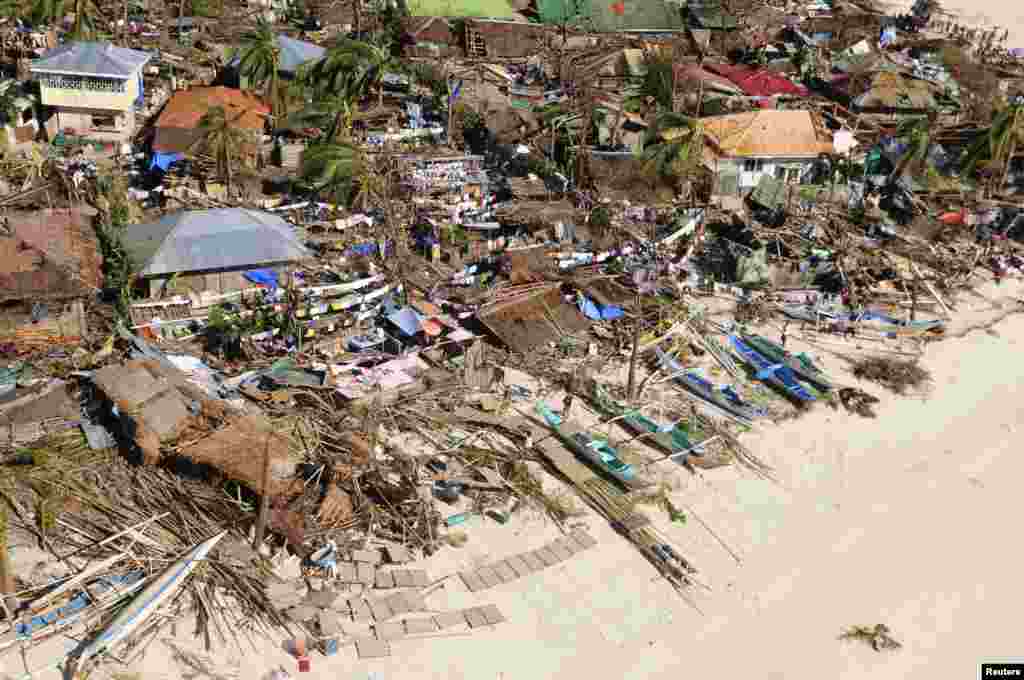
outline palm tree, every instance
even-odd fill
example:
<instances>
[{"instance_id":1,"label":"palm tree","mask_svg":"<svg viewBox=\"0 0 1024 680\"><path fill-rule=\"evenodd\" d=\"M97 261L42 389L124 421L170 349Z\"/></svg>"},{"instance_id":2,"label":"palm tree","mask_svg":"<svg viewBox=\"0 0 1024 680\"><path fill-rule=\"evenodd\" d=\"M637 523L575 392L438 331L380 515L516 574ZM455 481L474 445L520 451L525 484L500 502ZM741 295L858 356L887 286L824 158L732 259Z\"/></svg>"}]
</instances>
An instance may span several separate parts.
<instances>
[{"instance_id":1,"label":"palm tree","mask_svg":"<svg viewBox=\"0 0 1024 680\"><path fill-rule=\"evenodd\" d=\"M0 125L9 125L13 127L17 126L20 122L21 113L30 105L34 105L36 101L33 95L25 91L17 80L0 80Z\"/></svg>"},{"instance_id":2,"label":"palm tree","mask_svg":"<svg viewBox=\"0 0 1024 680\"><path fill-rule=\"evenodd\" d=\"M392 54L391 47L387 42L377 45L357 40L342 38L322 57L310 65L304 72L305 79L318 92L324 94L338 94L345 93L353 99L368 93L376 87L378 95L378 105L383 105L383 82L385 74L407 70L400 60Z\"/></svg>"},{"instance_id":3,"label":"palm tree","mask_svg":"<svg viewBox=\"0 0 1024 680\"><path fill-rule=\"evenodd\" d=\"M75 0L74 8L75 12L75 18L71 35L76 39L86 39L94 35L97 21L100 14L96 4L91 0Z\"/></svg>"},{"instance_id":4,"label":"palm tree","mask_svg":"<svg viewBox=\"0 0 1024 680\"><path fill-rule=\"evenodd\" d=\"M897 138L906 140L907 147L888 178L888 182L894 182L908 169L917 172L924 169L928 152L931 145L931 135L936 116L930 112L927 117L909 118L901 121L897 129Z\"/></svg>"},{"instance_id":5,"label":"palm tree","mask_svg":"<svg viewBox=\"0 0 1024 680\"><path fill-rule=\"evenodd\" d=\"M247 32L242 37L242 46L238 52L240 74L254 86L265 90L265 95L271 103L271 109L276 121L282 117L282 106L284 98L280 89L279 74L281 52L277 37L269 24L261 16L255 29Z\"/></svg>"},{"instance_id":6,"label":"palm tree","mask_svg":"<svg viewBox=\"0 0 1024 680\"><path fill-rule=\"evenodd\" d=\"M66 14L65 0L36 0L32 6L30 14L30 19L34 25L47 25L61 22Z\"/></svg>"},{"instance_id":7,"label":"palm tree","mask_svg":"<svg viewBox=\"0 0 1024 680\"><path fill-rule=\"evenodd\" d=\"M317 60L304 64L299 68L296 79L310 89L314 97L324 97L335 96L355 100L368 90L367 74L356 49L349 47L359 42L343 38L338 43Z\"/></svg>"},{"instance_id":8,"label":"palm tree","mask_svg":"<svg viewBox=\"0 0 1024 680\"><path fill-rule=\"evenodd\" d=\"M983 161L988 161L989 168L1003 168L1001 185L1006 182L1011 160L1015 155L1019 145L1024 141L1024 103L1018 98L1009 105L994 114L993 122L987 133L980 136L967 150L963 167L965 173L972 174Z\"/></svg>"},{"instance_id":9,"label":"palm tree","mask_svg":"<svg viewBox=\"0 0 1024 680\"><path fill-rule=\"evenodd\" d=\"M342 205L349 205L357 190L361 189L359 179L367 162L361 150L351 142L323 141L307 148L303 154L301 173L301 178L310 189L330 198L336 203Z\"/></svg>"},{"instance_id":10,"label":"palm tree","mask_svg":"<svg viewBox=\"0 0 1024 680\"><path fill-rule=\"evenodd\" d=\"M343 96L332 96L322 98L289 116L282 126L291 129L318 128L325 131L324 136L325 141L338 141L351 136L351 128L354 116L354 108L350 99Z\"/></svg>"},{"instance_id":11,"label":"palm tree","mask_svg":"<svg viewBox=\"0 0 1024 680\"><path fill-rule=\"evenodd\" d=\"M199 148L214 159L219 177L224 177L228 195L230 195L233 171L232 167L247 144L252 144L253 140L248 132L234 125L244 115L244 111L230 119L223 106L216 106L209 109L200 120L198 128L199 135L188 151Z\"/></svg>"},{"instance_id":12,"label":"palm tree","mask_svg":"<svg viewBox=\"0 0 1024 680\"><path fill-rule=\"evenodd\" d=\"M684 181L699 165L703 156L704 134L703 123L698 119L671 112L661 112L649 126L644 136L641 158L644 162L644 171L650 175L675 180L681 192Z\"/></svg>"}]
</instances>

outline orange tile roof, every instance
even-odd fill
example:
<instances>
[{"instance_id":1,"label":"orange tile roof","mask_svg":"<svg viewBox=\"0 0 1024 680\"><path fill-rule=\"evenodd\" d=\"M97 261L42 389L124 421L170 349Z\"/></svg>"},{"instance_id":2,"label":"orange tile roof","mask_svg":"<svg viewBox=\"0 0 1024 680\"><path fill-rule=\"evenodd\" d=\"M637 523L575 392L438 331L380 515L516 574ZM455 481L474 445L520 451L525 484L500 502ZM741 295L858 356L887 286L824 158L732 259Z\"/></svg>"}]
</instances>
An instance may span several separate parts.
<instances>
[{"instance_id":1,"label":"orange tile roof","mask_svg":"<svg viewBox=\"0 0 1024 680\"><path fill-rule=\"evenodd\" d=\"M208 110L217 106L223 106L231 121L242 114L234 124L239 128L263 131L266 116L270 114L270 108L259 98L247 92L221 86L214 87L199 87L176 92L166 104L156 123L156 128L172 128L195 129Z\"/></svg>"},{"instance_id":2,"label":"orange tile roof","mask_svg":"<svg viewBox=\"0 0 1024 680\"><path fill-rule=\"evenodd\" d=\"M703 118L705 133L714 151L721 157L816 157L821 153L829 153L833 149L831 136L823 124L814 120L812 112L801 110L777 110L765 109L752 112Z\"/></svg>"}]
</instances>

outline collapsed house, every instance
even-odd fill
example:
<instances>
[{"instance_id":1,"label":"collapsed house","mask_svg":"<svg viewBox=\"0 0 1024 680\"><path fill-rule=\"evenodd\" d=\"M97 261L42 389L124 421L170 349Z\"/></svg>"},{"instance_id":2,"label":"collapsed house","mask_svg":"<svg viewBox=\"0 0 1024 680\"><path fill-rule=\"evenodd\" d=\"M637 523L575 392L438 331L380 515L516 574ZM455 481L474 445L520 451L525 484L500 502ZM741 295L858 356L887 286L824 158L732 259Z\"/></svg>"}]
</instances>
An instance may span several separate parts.
<instances>
[{"instance_id":1,"label":"collapsed house","mask_svg":"<svg viewBox=\"0 0 1024 680\"><path fill-rule=\"evenodd\" d=\"M76 209L46 209L29 212L8 213L0 230L0 344L10 343L19 348L43 348L48 346L79 343L86 334L85 303L94 296L102 281L102 258L88 211Z\"/></svg>"},{"instance_id":2,"label":"collapsed house","mask_svg":"<svg viewBox=\"0 0 1024 680\"><path fill-rule=\"evenodd\" d=\"M251 167L256 167L260 146L259 141L271 109L259 98L251 94L221 86L210 87L199 87L174 93L156 121L152 148L155 155L154 164L165 169L173 162L182 158L203 140L201 125L204 116L214 107L223 107L230 126L243 131L251 137L251 141L239 149L242 161Z\"/></svg>"}]
</instances>

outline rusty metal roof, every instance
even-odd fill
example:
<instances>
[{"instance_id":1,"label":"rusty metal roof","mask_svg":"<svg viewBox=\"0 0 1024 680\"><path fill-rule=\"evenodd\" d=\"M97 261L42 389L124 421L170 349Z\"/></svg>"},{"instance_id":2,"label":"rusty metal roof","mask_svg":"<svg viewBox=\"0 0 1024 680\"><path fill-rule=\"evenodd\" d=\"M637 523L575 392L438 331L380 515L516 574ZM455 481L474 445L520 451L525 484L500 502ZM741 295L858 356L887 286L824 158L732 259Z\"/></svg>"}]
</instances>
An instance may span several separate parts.
<instances>
[{"instance_id":1,"label":"rusty metal roof","mask_svg":"<svg viewBox=\"0 0 1024 680\"><path fill-rule=\"evenodd\" d=\"M831 136L814 119L815 113L803 110L766 110L711 117L703 120L707 139L715 150L723 157L754 157L811 158L833 151Z\"/></svg>"},{"instance_id":2,"label":"rusty metal roof","mask_svg":"<svg viewBox=\"0 0 1024 680\"><path fill-rule=\"evenodd\" d=\"M579 312L577 308L564 302L558 284L552 284L508 300L487 306L478 312L478 319L514 352L525 353L543 344L554 342L567 335L587 328L591 322Z\"/></svg>"},{"instance_id":3,"label":"rusty metal roof","mask_svg":"<svg viewBox=\"0 0 1024 680\"><path fill-rule=\"evenodd\" d=\"M15 300L30 297L78 297L87 295L102 284L102 259L89 216L79 209L46 209L30 212L9 214L6 221L12 235L0 237L0 300Z\"/></svg>"},{"instance_id":4,"label":"rusty metal roof","mask_svg":"<svg viewBox=\"0 0 1024 680\"><path fill-rule=\"evenodd\" d=\"M176 129L193 130L198 127L201 119L212 108L219 106L224 108L228 118L234 127L261 132L270 109L261 99L251 94L222 86L193 88L189 90L176 92L167 103L155 124L156 131L155 149L159 151L182 151L179 147L181 143L190 143L191 137L186 135L176 144L168 143L161 145L161 130L167 131Z\"/></svg>"}]
</instances>

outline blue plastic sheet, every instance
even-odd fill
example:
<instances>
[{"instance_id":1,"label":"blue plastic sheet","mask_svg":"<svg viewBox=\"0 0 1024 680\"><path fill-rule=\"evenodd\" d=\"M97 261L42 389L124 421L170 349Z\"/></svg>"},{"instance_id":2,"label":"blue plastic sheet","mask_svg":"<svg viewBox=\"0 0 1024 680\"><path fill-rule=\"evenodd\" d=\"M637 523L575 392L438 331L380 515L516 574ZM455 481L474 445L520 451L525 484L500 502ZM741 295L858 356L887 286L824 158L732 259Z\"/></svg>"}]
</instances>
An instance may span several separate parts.
<instances>
[{"instance_id":1,"label":"blue plastic sheet","mask_svg":"<svg viewBox=\"0 0 1024 680\"><path fill-rule=\"evenodd\" d=\"M173 163L184 159L184 154L180 153L172 153L154 152L150 164L150 170L158 168L162 171L166 172Z\"/></svg>"},{"instance_id":2,"label":"blue plastic sheet","mask_svg":"<svg viewBox=\"0 0 1024 680\"><path fill-rule=\"evenodd\" d=\"M421 323L419 315L411 307L406 307L388 316L388 320L397 327L407 336L413 336L421 330Z\"/></svg>"},{"instance_id":3,"label":"blue plastic sheet","mask_svg":"<svg viewBox=\"0 0 1024 680\"><path fill-rule=\"evenodd\" d=\"M358 255L367 256L372 255L377 252L377 244L373 243L364 243L362 244L358 244L349 248L346 254L351 255Z\"/></svg>"},{"instance_id":4,"label":"blue plastic sheet","mask_svg":"<svg viewBox=\"0 0 1024 680\"><path fill-rule=\"evenodd\" d=\"M619 307L610 305L598 305L593 301L586 297L581 295L578 300L578 306L581 312L588 318L594 320L612 320L620 318L624 315L623 309Z\"/></svg>"},{"instance_id":5,"label":"blue plastic sheet","mask_svg":"<svg viewBox=\"0 0 1024 680\"><path fill-rule=\"evenodd\" d=\"M259 269L245 272L243 276L248 280L259 285L264 285L271 289L275 289L279 286L278 273L269 269Z\"/></svg>"}]
</instances>

